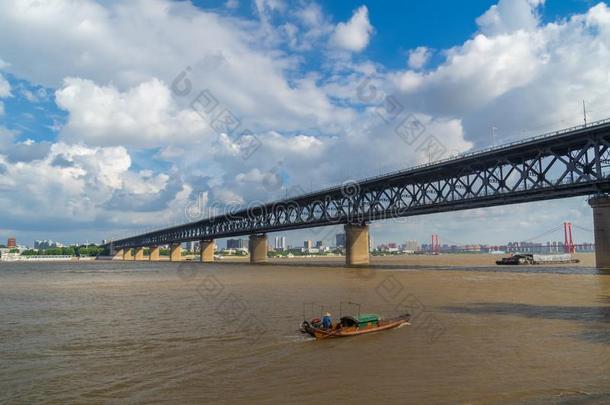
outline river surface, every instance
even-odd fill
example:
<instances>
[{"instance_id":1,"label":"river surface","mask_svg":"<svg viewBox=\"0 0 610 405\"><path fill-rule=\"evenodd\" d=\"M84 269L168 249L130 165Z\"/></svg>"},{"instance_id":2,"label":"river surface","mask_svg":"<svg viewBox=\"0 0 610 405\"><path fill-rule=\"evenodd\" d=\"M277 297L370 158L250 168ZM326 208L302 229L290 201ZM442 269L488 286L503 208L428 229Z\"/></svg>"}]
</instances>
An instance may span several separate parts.
<instances>
[{"instance_id":1,"label":"river surface","mask_svg":"<svg viewBox=\"0 0 610 405\"><path fill-rule=\"evenodd\" d=\"M610 277L590 268L529 268L507 271L494 267L415 269L404 268L346 269L339 266L266 265L96 262L92 263L0 263L0 403L182 403L344 403L604 403L610 403ZM339 302L358 302L362 312L376 312L388 317L408 311L413 315L411 325L385 332L353 338L316 341L305 337L296 330L303 317L304 302L315 302L338 318L340 312L358 312L358 306ZM307 316L319 315L320 308L306 304Z\"/></svg>"}]
</instances>

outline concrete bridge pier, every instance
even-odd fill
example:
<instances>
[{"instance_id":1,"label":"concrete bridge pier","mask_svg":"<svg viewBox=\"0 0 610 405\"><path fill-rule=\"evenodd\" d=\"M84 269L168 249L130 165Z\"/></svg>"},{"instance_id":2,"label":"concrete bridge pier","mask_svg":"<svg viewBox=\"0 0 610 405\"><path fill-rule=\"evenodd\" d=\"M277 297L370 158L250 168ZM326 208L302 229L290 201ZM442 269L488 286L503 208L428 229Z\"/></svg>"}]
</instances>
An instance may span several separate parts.
<instances>
[{"instance_id":1,"label":"concrete bridge pier","mask_svg":"<svg viewBox=\"0 0 610 405\"><path fill-rule=\"evenodd\" d=\"M200 240L200 261L203 263L207 263L214 262L215 240Z\"/></svg>"},{"instance_id":2,"label":"concrete bridge pier","mask_svg":"<svg viewBox=\"0 0 610 405\"><path fill-rule=\"evenodd\" d=\"M589 198L589 205L593 208L594 236L595 247L596 265L597 269L610 269L610 196L606 195L600 195Z\"/></svg>"},{"instance_id":3,"label":"concrete bridge pier","mask_svg":"<svg viewBox=\"0 0 610 405\"><path fill-rule=\"evenodd\" d=\"M175 244L171 244L170 249L170 261L174 262L177 261L181 261L182 259L182 254L181 245L182 244L179 243Z\"/></svg>"},{"instance_id":4,"label":"concrete bridge pier","mask_svg":"<svg viewBox=\"0 0 610 405\"><path fill-rule=\"evenodd\" d=\"M135 255L134 260L139 261L143 261L144 259L144 248L142 247L138 247L134 249L135 251Z\"/></svg>"},{"instance_id":5,"label":"concrete bridge pier","mask_svg":"<svg viewBox=\"0 0 610 405\"><path fill-rule=\"evenodd\" d=\"M160 259L160 250L159 246L151 246L149 250L149 261L159 261Z\"/></svg>"},{"instance_id":6,"label":"concrete bridge pier","mask_svg":"<svg viewBox=\"0 0 610 405\"><path fill-rule=\"evenodd\" d=\"M128 260L133 260L134 258L132 253L132 249L130 248L128 248L124 250L123 256L123 260L127 261Z\"/></svg>"},{"instance_id":7,"label":"concrete bridge pier","mask_svg":"<svg viewBox=\"0 0 610 405\"><path fill-rule=\"evenodd\" d=\"M249 236L249 245L250 263L252 264L267 263L267 234L261 234L257 235L255 234Z\"/></svg>"},{"instance_id":8,"label":"concrete bridge pier","mask_svg":"<svg viewBox=\"0 0 610 405\"><path fill-rule=\"evenodd\" d=\"M346 246L346 266L365 266L370 263L369 254L369 228L367 224L345 224Z\"/></svg>"},{"instance_id":9,"label":"concrete bridge pier","mask_svg":"<svg viewBox=\"0 0 610 405\"><path fill-rule=\"evenodd\" d=\"M123 260L124 252L124 250L123 249L119 249L112 254L113 258L113 260Z\"/></svg>"}]
</instances>

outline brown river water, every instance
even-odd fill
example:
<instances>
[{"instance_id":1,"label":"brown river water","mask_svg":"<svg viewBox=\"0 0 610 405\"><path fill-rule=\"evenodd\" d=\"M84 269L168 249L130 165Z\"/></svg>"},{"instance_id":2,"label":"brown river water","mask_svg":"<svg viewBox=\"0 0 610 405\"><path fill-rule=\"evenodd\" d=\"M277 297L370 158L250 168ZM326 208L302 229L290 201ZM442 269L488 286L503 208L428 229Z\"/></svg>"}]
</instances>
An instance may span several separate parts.
<instances>
[{"instance_id":1,"label":"brown river water","mask_svg":"<svg viewBox=\"0 0 610 405\"><path fill-rule=\"evenodd\" d=\"M345 269L337 263L283 264L257 266L235 263L202 264L98 262L88 263L0 263L0 403L88 403L304 403L451 403L474 404L501 403L610 403L610 276L589 267L544 267L442 266L402 265L396 261L369 269ZM411 325L380 333L351 338L315 341L298 333L305 301L321 304L337 318L340 312L358 312L358 307L341 301L358 302L362 312L375 312L390 317L407 311L413 316Z\"/></svg>"}]
</instances>

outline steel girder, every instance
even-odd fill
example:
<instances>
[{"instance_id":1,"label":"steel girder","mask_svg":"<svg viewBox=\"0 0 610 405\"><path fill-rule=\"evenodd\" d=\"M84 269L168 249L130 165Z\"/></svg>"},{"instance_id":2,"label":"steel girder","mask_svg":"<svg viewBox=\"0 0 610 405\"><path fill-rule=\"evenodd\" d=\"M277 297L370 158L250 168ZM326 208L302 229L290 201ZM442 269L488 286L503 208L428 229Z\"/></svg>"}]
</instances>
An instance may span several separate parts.
<instances>
[{"instance_id":1,"label":"steel girder","mask_svg":"<svg viewBox=\"0 0 610 405\"><path fill-rule=\"evenodd\" d=\"M569 197L610 191L610 123L604 123L571 130L477 153L470 154L445 161L356 182L349 182L340 186L293 198L253 207L236 212L115 241L111 244L116 248L162 245L190 241L349 223L360 223L391 218Z\"/></svg>"}]
</instances>

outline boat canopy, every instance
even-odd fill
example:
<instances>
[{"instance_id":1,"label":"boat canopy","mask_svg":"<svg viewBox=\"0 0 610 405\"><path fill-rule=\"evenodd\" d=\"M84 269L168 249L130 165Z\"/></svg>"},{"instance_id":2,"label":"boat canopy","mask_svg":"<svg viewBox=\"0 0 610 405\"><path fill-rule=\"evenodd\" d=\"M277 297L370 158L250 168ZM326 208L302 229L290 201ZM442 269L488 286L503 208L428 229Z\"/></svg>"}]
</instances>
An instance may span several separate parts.
<instances>
[{"instance_id":1,"label":"boat canopy","mask_svg":"<svg viewBox=\"0 0 610 405\"><path fill-rule=\"evenodd\" d=\"M344 326L364 326L368 324L374 324L378 322L380 318L378 314L361 314L357 316L345 316L341 318L341 324Z\"/></svg>"},{"instance_id":2,"label":"boat canopy","mask_svg":"<svg viewBox=\"0 0 610 405\"><path fill-rule=\"evenodd\" d=\"M365 323L378 322L380 317L376 314L362 314L355 318L358 320L358 323Z\"/></svg>"}]
</instances>

